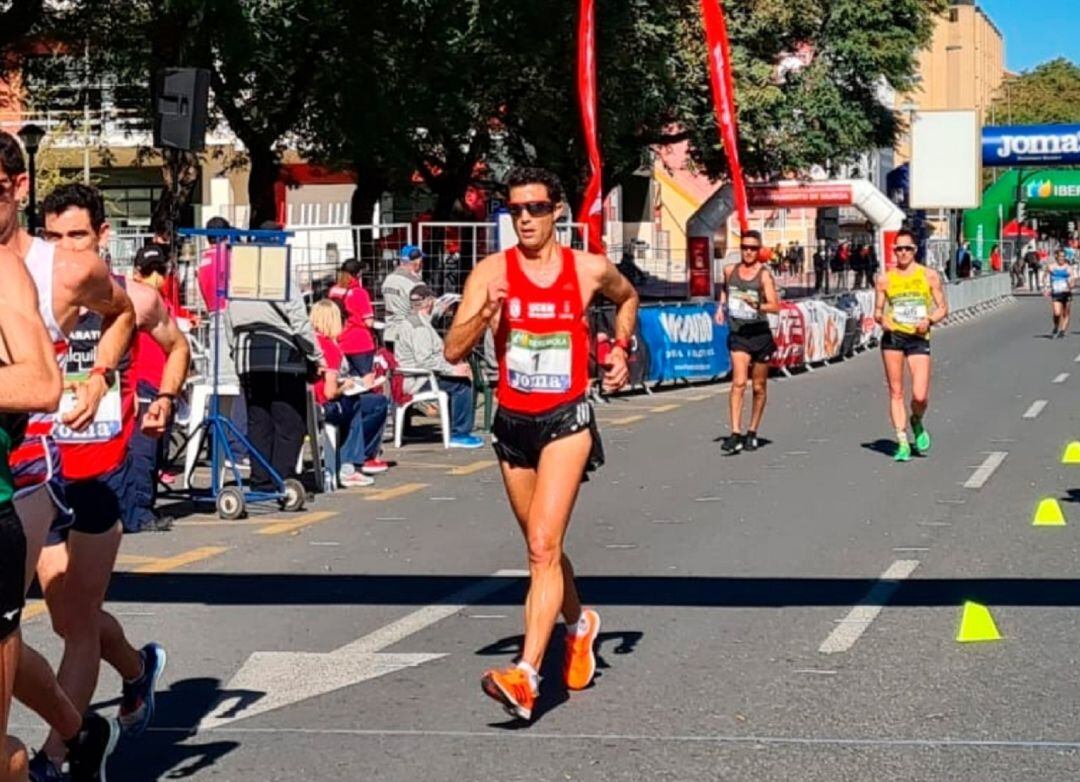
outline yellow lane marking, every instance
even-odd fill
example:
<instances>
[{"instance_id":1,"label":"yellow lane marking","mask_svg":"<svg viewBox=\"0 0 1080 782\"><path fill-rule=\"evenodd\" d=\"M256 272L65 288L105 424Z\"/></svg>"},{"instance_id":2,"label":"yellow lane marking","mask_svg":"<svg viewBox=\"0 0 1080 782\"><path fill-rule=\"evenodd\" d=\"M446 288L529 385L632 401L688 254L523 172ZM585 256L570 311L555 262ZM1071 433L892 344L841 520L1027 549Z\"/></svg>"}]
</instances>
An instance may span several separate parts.
<instances>
[{"instance_id":1,"label":"yellow lane marking","mask_svg":"<svg viewBox=\"0 0 1080 782\"><path fill-rule=\"evenodd\" d=\"M713 398L718 393L710 393L698 395L681 397L686 401L695 402L702 401Z\"/></svg>"},{"instance_id":2,"label":"yellow lane marking","mask_svg":"<svg viewBox=\"0 0 1080 782\"><path fill-rule=\"evenodd\" d=\"M428 484L422 483L409 483L394 487L383 490L364 494L365 501L379 501L393 499L414 493L428 487Z\"/></svg>"},{"instance_id":3,"label":"yellow lane marking","mask_svg":"<svg viewBox=\"0 0 1080 782\"><path fill-rule=\"evenodd\" d=\"M211 546L197 548L171 557L157 559L151 562L136 568L131 572L143 574L158 574L168 572L221 554L228 550L229 547Z\"/></svg>"},{"instance_id":4,"label":"yellow lane marking","mask_svg":"<svg viewBox=\"0 0 1080 782\"><path fill-rule=\"evenodd\" d=\"M338 511L317 511L303 514L291 520L270 524L259 530L257 534L268 535L277 535L292 532L302 528L328 519L338 515Z\"/></svg>"},{"instance_id":5,"label":"yellow lane marking","mask_svg":"<svg viewBox=\"0 0 1080 782\"><path fill-rule=\"evenodd\" d=\"M453 468L447 474L457 476L466 476L479 472L497 465L497 460L482 460L466 465Z\"/></svg>"},{"instance_id":6,"label":"yellow lane marking","mask_svg":"<svg viewBox=\"0 0 1080 782\"><path fill-rule=\"evenodd\" d=\"M33 600L27 602L26 606L22 614L21 621L27 622L47 612L46 603L42 600Z\"/></svg>"},{"instance_id":7,"label":"yellow lane marking","mask_svg":"<svg viewBox=\"0 0 1080 782\"><path fill-rule=\"evenodd\" d=\"M645 416L641 415L634 415L617 419L612 419L602 422L610 425L624 425L634 423L645 419Z\"/></svg>"},{"instance_id":8,"label":"yellow lane marking","mask_svg":"<svg viewBox=\"0 0 1080 782\"><path fill-rule=\"evenodd\" d=\"M680 408L682 404L667 404L651 408L651 412L657 413L661 413L671 411Z\"/></svg>"},{"instance_id":9,"label":"yellow lane marking","mask_svg":"<svg viewBox=\"0 0 1080 782\"><path fill-rule=\"evenodd\" d=\"M145 564L157 561L160 558L154 557L133 555L127 554L120 554L117 558L117 564Z\"/></svg>"},{"instance_id":10,"label":"yellow lane marking","mask_svg":"<svg viewBox=\"0 0 1080 782\"><path fill-rule=\"evenodd\" d=\"M159 558L130 555L120 555L117 563L143 563L131 572L143 574L156 574L165 573L221 554L228 550L228 547L207 546L190 550L171 557ZM22 615L22 621L29 621L47 612L46 603L42 600L32 600L27 603Z\"/></svg>"},{"instance_id":11,"label":"yellow lane marking","mask_svg":"<svg viewBox=\"0 0 1080 782\"><path fill-rule=\"evenodd\" d=\"M267 517L259 519L227 520L214 519L202 520L179 521L174 523L174 527L228 526L265 526L268 524L279 522L285 520L274 517Z\"/></svg>"}]
</instances>

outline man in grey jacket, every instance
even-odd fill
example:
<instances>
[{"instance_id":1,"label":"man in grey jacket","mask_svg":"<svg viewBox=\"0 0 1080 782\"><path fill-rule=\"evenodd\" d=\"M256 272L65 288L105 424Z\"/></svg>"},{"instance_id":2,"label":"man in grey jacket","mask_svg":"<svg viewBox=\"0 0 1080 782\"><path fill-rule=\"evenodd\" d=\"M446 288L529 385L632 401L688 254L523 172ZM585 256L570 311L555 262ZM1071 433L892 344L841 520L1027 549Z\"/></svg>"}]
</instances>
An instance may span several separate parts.
<instances>
[{"instance_id":1,"label":"man in grey jacket","mask_svg":"<svg viewBox=\"0 0 1080 782\"><path fill-rule=\"evenodd\" d=\"M403 369L419 369L437 372L439 389L447 392L450 403L451 431L450 446L457 448L478 448L484 445L482 438L472 435L474 422L472 376L468 363L451 364L445 360L443 340L431 324L431 317L435 301L434 292L424 284L413 287L410 293L410 313L396 330L395 357ZM404 391L410 395L427 389L429 380L417 377L406 377Z\"/></svg>"},{"instance_id":2,"label":"man in grey jacket","mask_svg":"<svg viewBox=\"0 0 1080 782\"><path fill-rule=\"evenodd\" d=\"M248 409L248 436L252 444L267 460L283 479L293 475L307 427L307 379L310 367L320 372L327 370L325 360L316 340L303 299L293 283L287 300L282 302L229 300L226 316L233 357ZM255 459L251 459L251 481L253 490L275 491L269 474Z\"/></svg>"},{"instance_id":3,"label":"man in grey jacket","mask_svg":"<svg viewBox=\"0 0 1080 782\"><path fill-rule=\"evenodd\" d=\"M383 335L384 342L392 349L392 345L396 340L399 327L412 313L410 295L415 287L422 284L421 274L424 255L419 247L412 245L405 245L399 255L397 268L386 277L381 287L381 291L385 307L385 320L386 324Z\"/></svg>"}]
</instances>

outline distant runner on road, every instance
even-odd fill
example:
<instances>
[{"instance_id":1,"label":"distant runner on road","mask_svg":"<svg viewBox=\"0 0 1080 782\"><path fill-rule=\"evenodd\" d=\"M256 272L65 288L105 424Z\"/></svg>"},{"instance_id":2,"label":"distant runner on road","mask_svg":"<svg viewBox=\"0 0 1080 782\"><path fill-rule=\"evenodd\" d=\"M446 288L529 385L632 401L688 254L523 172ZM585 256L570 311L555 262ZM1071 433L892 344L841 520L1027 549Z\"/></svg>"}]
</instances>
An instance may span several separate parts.
<instances>
[{"instance_id":1,"label":"distant runner on road","mask_svg":"<svg viewBox=\"0 0 1080 782\"><path fill-rule=\"evenodd\" d=\"M482 690L519 719L530 720L539 690L539 670L560 611L567 627L564 675L568 689L582 690L592 682L596 663L593 649L601 622L596 611L582 608L571 563L563 552L563 542L580 484L587 471L603 464L603 452L592 406L588 400L590 335L585 313L594 296L600 292L617 306L614 344L606 364L603 385L610 392L628 383L628 353L637 315L638 297L632 285L607 258L559 246L553 231L564 210L562 187L555 175L542 169L513 170L509 177L509 209L519 241L515 247L485 258L468 277L461 303L445 342L445 358L453 363L465 360L488 328L494 332L499 366L498 405L492 437L510 502L526 540L531 581L525 607L526 625L523 653L517 665L483 674Z\"/></svg>"},{"instance_id":2,"label":"distant runner on road","mask_svg":"<svg viewBox=\"0 0 1080 782\"><path fill-rule=\"evenodd\" d=\"M1054 259L1048 268L1048 282L1046 294L1051 299L1053 326L1050 338L1063 339L1066 335L1069 325L1071 314L1072 291L1076 283L1076 274L1072 266L1067 262L1064 250L1060 248L1055 251Z\"/></svg>"},{"instance_id":3,"label":"distant runner on road","mask_svg":"<svg viewBox=\"0 0 1080 782\"><path fill-rule=\"evenodd\" d=\"M902 230L896 236L894 247L896 267L880 275L876 282L875 320L884 328L881 349L890 399L890 416L898 438L894 459L899 462L911 461L912 447L907 435L908 413L905 405L903 372L906 359L912 382L911 419L915 450L923 454L929 453L932 439L922 423L928 404L931 375L930 333L932 326L944 320L949 312L939 273L916 262L916 239L910 231Z\"/></svg>"},{"instance_id":4,"label":"distant runner on road","mask_svg":"<svg viewBox=\"0 0 1080 782\"><path fill-rule=\"evenodd\" d=\"M732 383L729 402L731 433L722 443L722 449L730 455L759 448L757 433L763 417L767 396L768 362L776 348L767 314L780 312L779 298L772 273L760 259L762 240L759 232L751 230L742 235L740 247L742 261L726 268L715 318L717 325L729 324L728 344L732 363ZM752 407L749 427L744 438L742 431L742 408L748 380L752 383Z\"/></svg>"}]
</instances>

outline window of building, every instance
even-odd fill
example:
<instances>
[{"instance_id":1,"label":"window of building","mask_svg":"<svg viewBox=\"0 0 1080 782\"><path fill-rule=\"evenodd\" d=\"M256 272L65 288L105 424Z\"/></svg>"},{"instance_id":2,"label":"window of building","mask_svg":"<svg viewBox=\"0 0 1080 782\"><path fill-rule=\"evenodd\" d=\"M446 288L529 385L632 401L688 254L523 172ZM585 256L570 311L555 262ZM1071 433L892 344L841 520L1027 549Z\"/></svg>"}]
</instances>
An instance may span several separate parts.
<instances>
[{"instance_id":1,"label":"window of building","mask_svg":"<svg viewBox=\"0 0 1080 782\"><path fill-rule=\"evenodd\" d=\"M951 8L949 12L949 21L952 23L959 23L959 10L956 8Z\"/></svg>"}]
</instances>

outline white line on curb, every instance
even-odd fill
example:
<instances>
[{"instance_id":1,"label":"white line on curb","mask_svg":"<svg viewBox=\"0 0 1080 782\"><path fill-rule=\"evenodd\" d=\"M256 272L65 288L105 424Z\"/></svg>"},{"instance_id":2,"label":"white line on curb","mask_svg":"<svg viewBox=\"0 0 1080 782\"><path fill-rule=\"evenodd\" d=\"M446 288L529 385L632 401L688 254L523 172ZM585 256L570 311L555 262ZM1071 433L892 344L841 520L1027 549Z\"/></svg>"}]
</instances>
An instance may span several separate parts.
<instances>
[{"instance_id":1,"label":"white line on curb","mask_svg":"<svg viewBox=\"0 0 1080 782\"><path fill-rule=\"evenodd\" d=\"M843 618L819 647L819 652L825 654L841 653L850 650L880 613L884 606L899 587L901 581L909 577L919 565L919 560L897 560L887 569L859 604L852 608L850 612Z\"/></svg>"},{"instance_id":2,"label":"white line on curb","mask_svg":"<svg viewBox=\"0 0 1080 782\"><path fill-rule=\"evenodd\" d=\"M991 452L980 466L975 471L969 479L963 484L964 488L973 489L981 489L987 482L996 470L1001 466L1009 452Z\"/></svg>"},{"instance_id":3,"label":"white line on curb","mask_svg":"<svg viewBox=\"0 0 1080 782\"><path fill-rule=\"evenodd\" d=\"M1023 419L1034 419L1038 417L1048 404L1048 400L1039 400L1034 402L1023 415Z\"/></svg>"}]
</instances>

